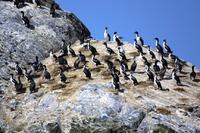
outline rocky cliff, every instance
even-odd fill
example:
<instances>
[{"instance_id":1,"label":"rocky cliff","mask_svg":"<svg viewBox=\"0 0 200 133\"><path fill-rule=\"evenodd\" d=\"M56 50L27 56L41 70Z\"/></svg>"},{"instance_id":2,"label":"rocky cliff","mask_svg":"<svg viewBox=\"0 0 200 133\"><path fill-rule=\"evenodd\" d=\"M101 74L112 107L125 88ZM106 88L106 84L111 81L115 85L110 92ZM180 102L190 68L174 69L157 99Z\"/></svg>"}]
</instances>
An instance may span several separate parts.
<instances>
[{"instance_id":1,"label":"rocky cliff","mask_svg":"<svg viewBox=\"0 0 200 133\"><path fill-rule=\"evenodd\" d=\"M26 3L25 7L18 9L14 7L13 2L8 2L0 1L0 44L0 80L7 79L9 73L9 67L13 67L13 63L17 61L22 63L24 65L28 62L33 62L35 59L35 55L39 56L39 59L43 59L47 56L50 49L55 49L55 51L60 48L62 43L62 39L66 40L66 43L70 42L73 43L78 40L82 39L85 37L90 36L90 32L84 25L73 13L56 10L57 16L58 17L54 18L49 14L49 8L44 6L40 8L35 8L34 4ZM26 28L22 20L20 11L24 11L26 17L30 18L30 22L32 29Z\"/></svg>"},{"instance_id":2,"label":"rocky cliff","mask_svg":"<svg viewBox=\"0 0 200 133\"><path fill-rule=\"evenodd\" d=\"M167 56L163 57L168 61L169 65L165 75L160 81L164 90L157 89L152 81L149 81L142 58L132 44L125 42L123 47L126 52L129 68L133 62L132 59L133 55L137 64L137 68L134 74L138 81L139 85L134 85L130 80L126 80L120 74L120 85L124 92L119 92L113 88L112 82L112 78L105 62L109 58L119 71L120 64L117 60L118 55L116 54L111 57L107 53L102 41L92 40L90 45L94 46L99 54L95 57L100 60L102 65L96 66L91 62L92 57L91 52L87 49L81 46L79 42L74 42L84 37L89 36L89 32L79 20L74 16L70 15L66 17L66 12L58 11L60 15L64 14L65 17L53 18L48 15L48 8L40 9L32 9L32 4L19 10L31 11L32 15L31 21L36 29L33 30L27 29L22 23L19 15L16 19L18 12L9 2L1 2L2 10L1 11L4 17L0 16L1 25L0 33L2 50L1 63L2 67L1 72L2 77L11 73L16 73L12 70L8 70L7 66L12 66L13 62L23 60L19 66L26 66L26 61L33 60L36 53L40 57L40 61L47 66L47 69L53 78L50 80L43 79L40 72L34 72L34 78L38 91L34 93L30 93L29 87L30 83L26 81L26 77L22 77L22 82L26 91L21 94L16 94L15 88L6 78L1 80L1 84L6 82L9 83L1 95L0 112L0 132L11 133L9 132L32 133L92 133L96 132L101 133L123 133L125 132L132 133L136 132L141 133L200 133L200 70L195 68L197 75L196 80L192 81L189 77L191 70L192 64L186 62L183 67L182 73L177 73L183 85L179 86L175 82L171 77L171 73L174 66L174 60ZM88 62L87 64L92 74L92 79L86 78L81 67L74 70L74 63L77 57L68 56L64 57L68 62L69 67L64 73L68 80L64 83L60 81L59 69L60 65L48 56L47 51L52 48L59 51L55 55L59 56L61 41L63 38L73 43L72 47L77 55L79 50L85 55ZM151 64L150 70L155 62L148 53L148 48L142 47L146 54L144 55ZM109 42L108 46L113 49L117 54L118 48L115 42ZM159 53L152 49L158 60L160 57ZM10 15L5 15L8 11ZM161 67L161 63L157 64ZM40 15L33 15L36 13Z\"/></svg>"}]
</instances>

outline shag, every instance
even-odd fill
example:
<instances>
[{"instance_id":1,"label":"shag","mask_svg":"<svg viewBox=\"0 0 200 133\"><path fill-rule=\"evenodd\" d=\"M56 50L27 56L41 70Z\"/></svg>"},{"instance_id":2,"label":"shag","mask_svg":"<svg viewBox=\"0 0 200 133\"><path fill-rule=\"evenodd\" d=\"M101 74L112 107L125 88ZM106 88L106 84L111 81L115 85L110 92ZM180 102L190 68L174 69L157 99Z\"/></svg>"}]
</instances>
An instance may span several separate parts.
<instances>
[{"instance_id":1,"label":"shag","mask_svg":"<svg viewBox=\"0 0 200 133\"><path fill-rule=\"evenodd\" d=\"M27 28L30 28L30 22L28 18L29 17L26 17L23 11L21 11L22 17L22 19Z\"/></svg>"}]
</instances>

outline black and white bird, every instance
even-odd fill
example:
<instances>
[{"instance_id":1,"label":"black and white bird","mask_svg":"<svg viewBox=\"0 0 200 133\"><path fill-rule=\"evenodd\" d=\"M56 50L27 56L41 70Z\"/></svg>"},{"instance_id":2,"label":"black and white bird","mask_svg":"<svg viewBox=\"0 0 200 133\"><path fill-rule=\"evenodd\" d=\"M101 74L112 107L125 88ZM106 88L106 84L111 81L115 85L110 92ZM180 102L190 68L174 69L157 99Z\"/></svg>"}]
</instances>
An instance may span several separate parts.
<instances>
[{"instance_id":1,"label":"black and white bird","mask_svg":"<svg viewBox=\"0 0 200 133\"><path fill-rule=\"evenodd\" d=\"M53 59L54 57L55 61L59 63L59 65L65 65L69 66L68 63L68 61L62 56L58 56L58 57L55 55L53 55Z\"/></svg>"},{"instance_id":2,"label":"black and white bird","mask_svg":"<svg viewBox=\"0 0 200 133\"><path fill-rule=\"evenodd\" d=\"M137 38L135 38L138 45L143 46L144 46L144 42L142 38L143 37L140 37L138 32L136 32L138 31L134 32L136 37Z\"/></svg>"},{"instance_id":3,"label":"black and white bird","mask_svg":"<svg viewBox=\"0 0 200 133\"><path fill-rule=\"evenodd\" d=\"M112 70L114 66L113 62L109 60L104 61L106 62L108 69L108 70Z\"/></svg>"},{"instance_id":4,"label":"black and white bird","mask_svg":"<svg viewBox=\"0 0 200 133\"><path fill-rule=\"evenodd\" d=\"M21 11L22 17L22 19L24 23L27 28L30 28L30 21L27 16L26 17L24 11Z\"/></svg>"},{"instance_id":5,"label":"black and white bird","mask_svg":"<svg viewBox=\"0 0 200 133\"><path fill-rule=\"evenodd\" d=\"M161 55L161 59L160 62L161 62L163 67L168 69L168 64L167 60L162 56L164 55Z\"/></svg>"},{"instance_id":6,"label":"black and white bird","mask_svg":"<svg viewBox=\"0 0 200 133\"><path fill-rule=\"evenodd\" d=\"M149 44L148 47L148 53L151 57L152 59L156 59L156 57L153 51L151 51Z\"/></svg>"},{"instance_id":7,"label":"black and white bird","mask_svg":"<svg viewBox=\"0 0 200 133\"><path fill-rule=\"evenodd\" d=\"M94 55L98 55L99 54L94 46L90 45L90 41L87 45L88 49L88 51L89 49L93 56Z\"/></svg>"},{"instance_id":8,"label":"black and white bird","mask_svg":"<svg viewBox=\"0 0 200 133\"><path fill-rule=\"evenodd\" d=\"M64 56L68 56L68 45L67 45L65 40L62 40L61 51L62 49L62 55Z\"/></svg>"},{"instance_id":9,"label":"black and white bird","mask_svg":"<svg viewBox=\"0 0 200 133\"><path fill-rule=\"evenodd\" d=\"M60 67L59 66L60 75L59 73L60 79L60 81L64 83L65 83L67 79L64 73L64 70Z\"/></svg>"},{"instance_id":10,"label":"black and white bird","mask_svg":"<svg viewBox=\"0 0 200 133\"><path fill-rule=\"evenodd\" d=\"M23 71L21 67L19 66L19 62L15 62L15 66L16 64L15 69L16 73L18 76L22 76L23 75Z\"/></svg>"},{"instance_id":11,"label":"black and white bird","mask_svg":"<svg viewBox=\"0 0 200 133\"><path fill-rule=\"evenodd\" d=\"M150 68L147 64L145 67L145 70L149 80L152 81L154 81L154 76L150 69Z\"/></svg>"},{"instance_id":12,"label":"black and white bird","mask_svg":"<svg viewBox=\"0 0 200 133\"><path fill-rule=\"evenodd\" d=\"M131 72L130 75L130 79L131 81L134 85L138 85L138 82L134 75L134 72Z\"/></svg>"},{"instance_id":13,"label":"black and white bird","mask_svg":"<svg viewBox=\"0 0 200 133\"><path fill-rule=\"evenodd\" d=\"M113 41L117 43L117 46L122 46L123 44L121 40L119 40L123 38L121 36L120 38L117 34L117 32L114 32L113 37Z\"/></svg>"},{"instance_id":14,"label":"black and white bird","mask_svg":"<svg viewBox=\"0 0 200 133\"><path fill-rule=\"evenodd\" d=\"M163 43L163 47L167 54L172 53L173 53L173 52L169 46L168 47L167 42L164 38Z\"/></svg>"},{"instance_id":15,"label":"black and white bird","mask_svg":"<svg viewBox=\"0 0 200 133\"><path fill-rule=\"evenodd\" d=\"M24 6L25 4L24 5L25 1L26 0L14 0L14 4L17 8L20 8L20 5ZM13 1L13 0L12 0L12 1Z\"/></svg>"},{"instance_id":16,"label":"black and white bird","mask_svg":"<svg viewBox=\"0 0 200 133\"><path fill-rule=\"evenodd\" d=\"M23 89L23 84L21 82L20 76L18 76L18 83L16 79L14 79L14 75L12 74L9 75L11 76L10 79L11 83L13 84L15 88L17 93L21 93Z\"/></svg>"},{"instance_id":17,"label":"black and white bird","mask_svg":"<svg viewBox=\"0 0 200 133\"><path fill-rule=\"evenodd\" d=\"M36 84L33 78L30 80L29 79L30 86L29 84L30 93L33 93L37 91L36 88Z\"/></svg>"},{"instance_id":18,"label":"black and white bird","mask_svg":"<svg viewBox=\"0 0 200 133\"><path fill-rule=\"evenodd\" d=\"M122 74L124 78L124 80L129 80L130 79L129 76L126 71L122 71Z\"/></svg>"},{"instance_id":19,"label":"black and white bird","mask_svg":"<svg viewBox=\"0 0 200 133\"><path fill-rule=\"evenodd\" d=\"M101 62L94 56L96 55L92 55L92 61L95 65L96 66L101 65Z\"/></svg>"},{"instance_id":20,"label":"black and white bird","mask_svg":"<svg viewBox=\"0 0 200 133\"><path fill-rule=\"evenodd\" d=\"M120 83L119 82L115 82L113 79L112 84L115 90L120 91Z\"/></svg>"},{"instance_id":21,"label":"black and white bird","mask_svg":"<svg viewBox=\"0 0 200 133\"><path fill-rule=\"evenodd\" d=\"M105 27L104 34L104 38L105 42L107 42L111 41L111 37L109 33L108 34L108 29L109 28Z\"/></svg>"},{"instance_id":22,"label":"black and white bird","mask_svg":"<svg viewBox=\"0 0 200 133\"><path fill-rule=\"evenodd\" d=\"M183 65L181 61L178 57L176 57L175 62L175 69L179 71L181 73L182 73Z\"/></svg>"},{"instance_id":23,"label":"black and white bird","mask_svg":"<svg viewBox=\"0 0 200 133\"><path fill-rule=\"evenodd\" d=\"M72 57L76 57L77 56L75 52L71 47L71 43L69 43L68 48L68 53L70 53Z\"/></svg>"},{"instance_id":24,"label":"black and white bird","mask_svg":"<svg viewBox=\"0 0 200 133\"><path fill-rule=\"evenodd\" d=\"M153 69L156 74L159 73L160 69L159 65L158 64L159 60L156 60L153 66Z\"/></svg>"},{"instance_id":25,"label":"black and white bird","mask_svg":"<svg viewBox=\"0 0 200 133\"><path fill-rule=\"evenodd\" d=\"M16 85L17 83L16 79L14 79L14 75L12 74L10 74L11 78L10 76L10 81L15 87L15 83Z\"/></svg>"},{"instance_id":26,"label":"black and white bird","mask_svg":"<svg viewBox=\"0 0 200 133\"><path fill-rule=\"evenodd\" d=\"M123 71L128 71L129 70L127 62L125 60L121 60L117 59L115 60L118 61L120 65L120 69L121 73Z\"/></svg>"},{"instance_id":27,"label":"black and white bird","mask_svg":"<svg viewBox=\"0 0 200 133\"><path fill-rule=\"evenodd\" d=\"M154 84L157 88L158 89L163 90L161 83L157 77L157 75L155 75L154 78Z\"/></svg>"},{"instance_id":28,"label":"black and white bird","mask_svg":"<svg viewBox=\"0 0 200 133\"><path fill-rule=\"evenodd\" d=\"M137 49L138 53L144 54L142 47L139 45L137 43L136 38L134 41L134 47Z\"/></svg>"},{"instance_id":29,"label":"black and white bird","mask_svg":"<svg viewBox=\"0 0 200 133\"><path fill-rule=\"evenodd\" d=\"M27 68L23 68L24 70L24 74L27 79L27 81L29 81L33 79L33 75L31 75L32 71L33 70L29 70L28 72Z\"/></svg>"},{"instance_id":30,"label":"black and white bird","mask_svg":"<svg viewBox=\"0 0 200 133\"><path fill-rule=\"evenodd\" d=\"M124 51L123 52L122 47L118 47L118 57L122 59L123 60L127 61L127 58Z\"/></svg>"},{"instance_id":31,"label":"black and white bird","mask_svg":"<svg viewBox=\"0 0 200 133\"><path fill-rule=\"evenodd\" d=\"M44 70L43 71L43 79L50 80L51 79L51 75L48 71L46 65L43 65Z\"/></svg>"},{"instance_id":32,"label":"black and white bird","mask_svg":"<svg viewBox=\"0 0 200 133\"><path fill-rule=\"evenodd\" d=\"M35 56L35 61L33 62L28 63L28 65L32 65L31 66L32 71L38 71L41 63L39 61L39 57L37 56Z\"/></svg>"},{"instance_id":33,"label":"black and white bird","mask_svg":"<svg viewBox=\"0 0 200 133\"><path fill-rule=\"evenodd\" d=\"M137 64L135 60L135 56L133 59L133 63L131 64L130 71L134 73L137 67Z\"/></svg>"},{"instance_id":34,"label":"black and white bird","mask_svg":"<svg viewBox=\"0 0 200 133\"><path fill-rule=\"evenodd\" d=\"M53 2L50 7L50 14L52 17L56 17L56 13L55 4Z\"/></svg>"},{"instance_id":35,"label":"black and white bird","mask_svg":"<svg viewBox=\"0 0 200 133\"><path fill-rule=\"evenodd\" d=\"M194 81L196 77L196 73L194 69L195 69L195 66L193 64L192 68L192 72L190 74L190 79Z\"/></svg>"},{"instance_id":36,"label":"black and white bird","mask_svg":"<svg viewBox=\"0 0 200 133\"><path fill-rule=\"evenodd\" d=\"M88 79L91 79L91 73L87 66L85 65L84 64L83 71L85 75Z\"/></svg>"},{"instance_id":37,"label":"black and white bird","mask_svg":"<svg viewBox=\"0 0 200 133\"><path fill-rule=\"evenodd\" d=\"M147 59L147 58L140 53L144 64L146 67L146 65L150 67L151 65L151 64Z\"/></svg>"},{"instance_id":38,"label":"black and white bird","mask_svg":"<svg viewBox=\"0 0 200 133\"><path fill-rule=\"evenodd\" d=\"M79 51L78 58L80 62L81 63L86 64L86 59L85 55L83 55L81 51Z\"/></svg>"},{"instance_id":39,"label":"black and white bird","mask_svg":"<svg viewBox=\"0 0 200 133\"><path fill-rule=\"evenodd\" d=\"M117 54L112 50L114 49L112 49L109 47L108 47L106 42L102 43L105 45L107 53L111 56L113 54Z\"/></svg>"},{"instance_id":40,"label":"black and white bird","mask_svg":"<svg viewBox=\"0 0 200 133\"><path fill-rule=\"evenodd\" d=\"M164 52L162 47L159 43L159 39L157 38L155 38L156 42L156 48L158 52L162 55L164 54Z\"/></svg>"},{"instance_id":41,"label":"black and white bird","mask_svg":"<svg viewBox=\"0 0 200 133\"><path fill-rule=\"evenodd\" d=\"M116 73L115 71L112 71L111 75L113 80L113 82L120 82L119 77Z\"/></svg>"},{"instance_id":42,"label":"black and white bird","mask_svg":"<svg viewBox=\"0 0 200 133\"><path fill-rule=\"evenodd\" d=\"M32 0L35 5L36 3L36 6L41 8L42 4L40 0Z\"/></svg>"},{"instance_id":43,"label":"black and white bird","mask_svg":"<svg viewBox=\"0 0 200 133\"><path fill-rule=\"evenodd\" d=\"M179 86L182 85L180 79L178 75L177 77L176 71L177 70L173 69L172 74L172 79L174 79L175 80L177 85Z\"/></svg>"}]
</instances>

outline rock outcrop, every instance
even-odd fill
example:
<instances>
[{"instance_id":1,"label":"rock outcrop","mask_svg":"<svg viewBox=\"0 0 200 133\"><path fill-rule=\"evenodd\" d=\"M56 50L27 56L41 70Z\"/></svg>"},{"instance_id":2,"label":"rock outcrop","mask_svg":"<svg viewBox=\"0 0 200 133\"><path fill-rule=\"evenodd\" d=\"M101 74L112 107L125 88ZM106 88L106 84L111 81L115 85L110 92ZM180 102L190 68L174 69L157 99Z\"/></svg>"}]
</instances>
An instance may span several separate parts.
<instances>
[{"instance_id":1,"label":"rock outcrop","mask_svg":"<svg viewBox=\"0 0 200 133\"><path fill-rule=\"evenodd\" d=\"M35 55L39 56L40 61L41 60L48 56L48 51L53 48L55 51L59 49L62 43L62 39L66 40L66 43L70 42L73 43L78 40L80 40L86 37L90 36L90 32L84 25L73 13L61 11L62 10L57 10L57 18L52 18L49 14L49 8L44 6L41 8L35 8L33 4L28 3L25 7L18 9L14 7L13 2L0 1L0 44L0 81L4 81L2 80L5 79L4 83L8 79L8 75L11 70L7 68L13 67L13 63L17 61L24 65L28 62L33 62L35 59ZM32 24L32 29L26 28L22 20L20 11L24 11L26 16L30 17L31 26ZM1 84L0 87L2 88L4 84Z\"/></svg>"}]
</instances>

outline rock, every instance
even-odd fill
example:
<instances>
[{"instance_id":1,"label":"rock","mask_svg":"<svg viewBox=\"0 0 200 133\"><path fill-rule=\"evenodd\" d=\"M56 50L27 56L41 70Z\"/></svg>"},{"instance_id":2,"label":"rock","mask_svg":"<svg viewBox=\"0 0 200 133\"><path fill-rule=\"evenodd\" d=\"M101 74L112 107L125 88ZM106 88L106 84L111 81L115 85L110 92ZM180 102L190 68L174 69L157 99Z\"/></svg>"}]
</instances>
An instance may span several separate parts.
<instances>
[{"instance_id":1,"label":"rock","mask_svg":"<svg viewBox=\"0 0 200 133\"><path fill-rule=\"evenodd\" d=\"M196 126L188 121L186 121L180 118L175 116L171 116L158 114L151 112L153 113L148 114L146 118L143 120L138 129L138 132L146 133L153 132L157 132L174 133L181 133L185 132L190 133L197 133L199 132L196 132L200 130L198 126ZM198 125L197 123L196 125Z\"/></svg>"},{"instance_id":2,"label":"rock","mask_svg":"<svg viewBox=\"0 0 200 133\"><path fill-rule=\"evenodd\" d=\"M61 40L64 39L68 42L72 42L73 43L78 40L81 40L86 37L90 36L90 32L84 25L73 13L57 10L58 16L57 18L52 18L49 14L49 8L45 7L41 8L33 8L33 4L29 4L25 7L20 9L14 8L13 3L9 2L1 1L0 8L1 8L0 13L0 73L0 81L4 84L1 84L1 88L6 87L8 78L9 78L9 73L12 73L11 69L16 61L20 62L20 66L25 66L29 62L33 62L35 59L35 55L39 56L39 60L41 60L48 56L48 51L53 48L56 52L60 48L61 44ZM25 15L30 17L31 24L33 29L26 28L22 21L20 11L21 10L25 11Z\"/></svg>"}]
</instances>

